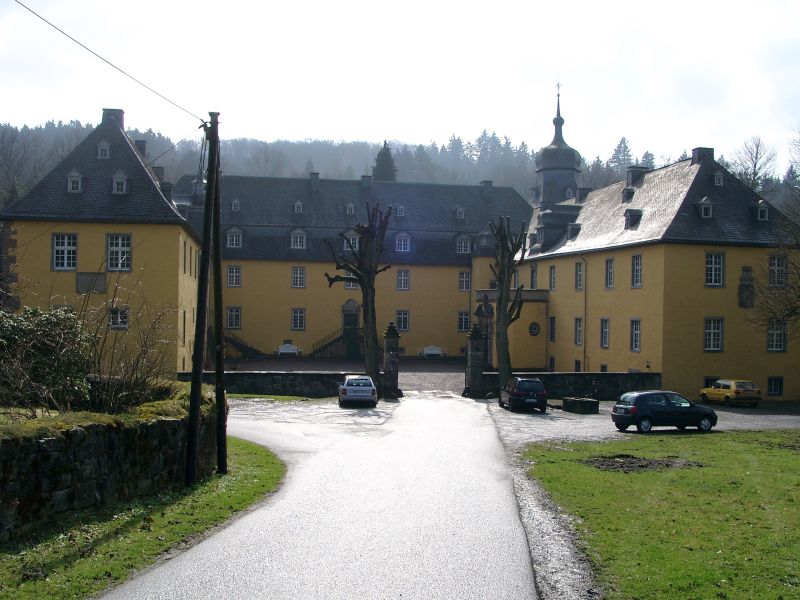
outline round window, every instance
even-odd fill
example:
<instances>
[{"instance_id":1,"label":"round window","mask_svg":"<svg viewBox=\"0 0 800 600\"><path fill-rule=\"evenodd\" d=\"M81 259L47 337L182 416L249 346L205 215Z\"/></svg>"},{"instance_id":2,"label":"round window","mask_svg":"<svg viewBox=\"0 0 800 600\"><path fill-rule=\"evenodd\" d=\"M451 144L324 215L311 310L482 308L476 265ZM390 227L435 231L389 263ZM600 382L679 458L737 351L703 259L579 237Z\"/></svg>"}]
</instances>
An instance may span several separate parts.
<instances>
[{"instance_id":1,"label":"round window","mask_svg":"<svg viewBox=\"0 0 800 600\"><path fill-rule=\"evenodd\" d=\"M537 336L540 330L540 325L536 322L531 322L529 326L529 334L532 336Z\"/></svg>"}]
</instances>

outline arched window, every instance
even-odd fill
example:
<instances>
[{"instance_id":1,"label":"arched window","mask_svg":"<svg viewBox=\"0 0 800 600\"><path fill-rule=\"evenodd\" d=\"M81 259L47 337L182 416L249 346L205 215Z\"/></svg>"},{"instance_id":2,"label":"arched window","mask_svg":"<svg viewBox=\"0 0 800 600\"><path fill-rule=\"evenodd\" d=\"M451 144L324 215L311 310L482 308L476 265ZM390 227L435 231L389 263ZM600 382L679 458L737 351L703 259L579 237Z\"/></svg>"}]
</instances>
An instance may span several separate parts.
<instances>
[{"instance_id":1,"label":"arched window","mask_svg":"<svg viewBox=\"0 0 800 600\"><path fill-rule=\"evenodd\" d=\"M294 213L297 214L302 214L303 212L303 203L300 201L296 201L294 204Z\"/></svg>"},{"instance_id":2,"label":"arched window","mask_svg":"<svg viewBox=\"0 0 800 600\"><path fill-rule=\"evenodd\" d=\"M290 237L290 249L306 249L307 245L307 237L305 232L301 229L296 229L291 232Z\"/></svg>"}]
</instances>

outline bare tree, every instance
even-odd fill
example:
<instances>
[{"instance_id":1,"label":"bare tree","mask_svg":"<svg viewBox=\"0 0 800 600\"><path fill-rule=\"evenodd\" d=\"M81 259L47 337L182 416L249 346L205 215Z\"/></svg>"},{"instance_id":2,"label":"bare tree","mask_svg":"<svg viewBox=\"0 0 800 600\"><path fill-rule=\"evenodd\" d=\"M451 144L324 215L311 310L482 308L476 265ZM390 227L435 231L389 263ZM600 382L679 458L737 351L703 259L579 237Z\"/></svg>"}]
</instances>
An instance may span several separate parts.
<instances>
[{"instance_id":1,"label":"bare tree","mask_svg":"<svg viewBox=\"0 0 800 600\"><path fill-rule=\"evenodd\" d=\"M526 230L525 223L521 223L519 233L512 235L509 217L498 217L497 222L490 222L490 228L495 240L495 263L489 266L497 282L497 296L495 314L495 339L500 385L504 385L511 376L512 371L507 328L519 318L522 306L522 286L512 289L514 277L526 254Z\"/></svg>"},{"instance_id":2,"label":"bare tree","mask_svg":"<svg viewBox=\"0 0 800 600\"><path fill-rule=\"evenodd\" d=\"M364 356L366 373L377 380L380 370L380 361L375 306L375 280L378 274L389 269L391 265L379 266L381 254L385 251L384 242L392 210L391 205L386 211L382 211L377 203L373 208L367 203L368 223L356 225L357 240L355 244L349 237L339 234L345 242L347 250L343 252L336 252L332 244L326 239L325 242L331 250L336 269L345 273L344 275L333 275L325 274L329 287L338 282L348 282L358 284L362 293L362 305L364 328Z\"/></svg>"},{"instance_id":3,"label":"bare tree","mask_svg":"<svg viewBox=\"0 0 800 600\"><path fill-rule=\"evenodd\" d=\"M735 151L731 161L735 174L749 187L756 192L760 192L766 179L770 178L774 170L777 156L775 149L765 144L759 136L755 136L744 142L742 146Z\"/></svg>"}]
</instances>

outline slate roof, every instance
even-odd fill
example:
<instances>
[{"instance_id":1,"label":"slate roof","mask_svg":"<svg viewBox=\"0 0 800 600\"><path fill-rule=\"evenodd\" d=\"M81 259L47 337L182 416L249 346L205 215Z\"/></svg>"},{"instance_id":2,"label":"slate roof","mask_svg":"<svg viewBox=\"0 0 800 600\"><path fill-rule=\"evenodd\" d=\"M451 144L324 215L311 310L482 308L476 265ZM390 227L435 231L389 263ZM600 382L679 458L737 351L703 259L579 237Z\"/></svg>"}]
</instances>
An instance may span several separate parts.
<instances>
[{"instance_id":1,"label":"slate roof","mask_svg":"<svg viewBox=\"0 0 800 600\"><path fill-rule=\"evenodd\" d=\"M534 246L528 255L541 257L652 243L688 243L734 245L776 246L782 244L781 232L785 230L786 217L713 160L713 149L698 149L712 153L696 160L688 159L645 173L639 183L629 186L625 180L591 192L583 202L574 199L557 204L553 209L554 213L580 209L574 221L580 228L571 237L565 224L556 241L548 247ZM642 212L638 223L627 229L625 213L629 210ZM712 205L712 218L701 217L699 203L704 200ZM756 211L760 203L769 207L768 221L758 221ZM539 220L548 217L536 208L529 231L534 234ZM723 186L714 185L715 173L722 173ZM622 199L626 187L632 194L627 202Z\"/></svg>"},{"instance_id":2,"label":"slate roof","mask_svg":"<svg viewBox=\"0 0 800 600\"><path fill-rule=\"evenodd\" d=\"M470 265L470 255L456 253L456 238L468 238L477 245L480 233L486 230L490 220L506 214L517 224L530 222L532 208L513 188L492 186L489 182L476 186L431 184L375 182L368 178L360 180L318 180L318 187L309 178L269 178L238 176L222 176L220 180L222 233L235 229L242 232L243 248L224 248L223 258L233 260L294 260L330 262L331 254L323 240L329 239L338 252L345 248L339 235L366 221L366 204L394 207L386 239L386 251L382 257L383 262L401 264ZM289 243L291 232L301 228L307 235L307 248L303 250L291 249ZM395 252L395 239L397 234L408 234L411 240L409 252ZM190 210L190 218L197 231L201 230L202 206ZM183 178L175 188L176 194L189 191L191 178ZM295 212L295 202L303 203L302 215ZM232 211L232 201L238 201L239 211ZM347 214L348 203L353 205L354 214ZM398 207L403 207L404 215L398 216ZM459 208L463 210L463 219L457 217Z\"/></svg>"},{"instance_id":3,"label":"slate roof","mask_svg":"<svg viewBox=\"0 0 800 600\"><path fill-rule=\"evenodd\" d=\"M3 207L0 218L11 220L33 220L89 222L176 224L187 226L186 221L179 213L173 203L166 199L152 170L146 166L134 143L123 131L119 122L107 116L104 110L104 120L71 153L46 175L22 198ZM119 172L125 173L129 192L122 194L112 194L112 179ZM82 179L82 192L70 194L67 189L68 174L78 172ZM109 145L110 158L98 159L98 146L102 141ZM122 111L107 111L121 116Z\"/></svg>"}]
</instances>

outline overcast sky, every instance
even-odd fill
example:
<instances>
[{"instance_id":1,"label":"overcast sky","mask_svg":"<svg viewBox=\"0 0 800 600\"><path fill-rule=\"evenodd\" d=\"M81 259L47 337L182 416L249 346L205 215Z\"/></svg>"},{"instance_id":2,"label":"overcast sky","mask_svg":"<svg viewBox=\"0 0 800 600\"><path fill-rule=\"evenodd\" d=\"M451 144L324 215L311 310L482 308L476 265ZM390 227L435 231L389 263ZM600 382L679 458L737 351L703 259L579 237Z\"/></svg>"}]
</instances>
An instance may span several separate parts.
<instances>
[{"instance_id":1,"label":"overcast sky","mask_svg":"<svg viewBox=\"0 0 800 600\"><path fill-rule=\"evenodd\" d=\"M788 144L800 128L800 4L797 0L629 2L500 0L409 0L391 3L379 0L184 1L180 0L22 0L25 4L110 61L200 118L219 111L221 138L364 140L445 144L453 133L471 141L484 129L536 149L552 140L557 84L560 80L565 140L587 159L608 158L621 137L626 136L635 157L649 149L660 163L696 146L709 146L727 157L748 138L757 135L779 152L778 174L783 175L789 160ZM52 120L98 123L103 107L125 109L127 127L156 130L174 139L197 138L198 120L137 85L32 15L13 0L0 0L0 121L34 126Z\"/></svg>"}]
</instances>

